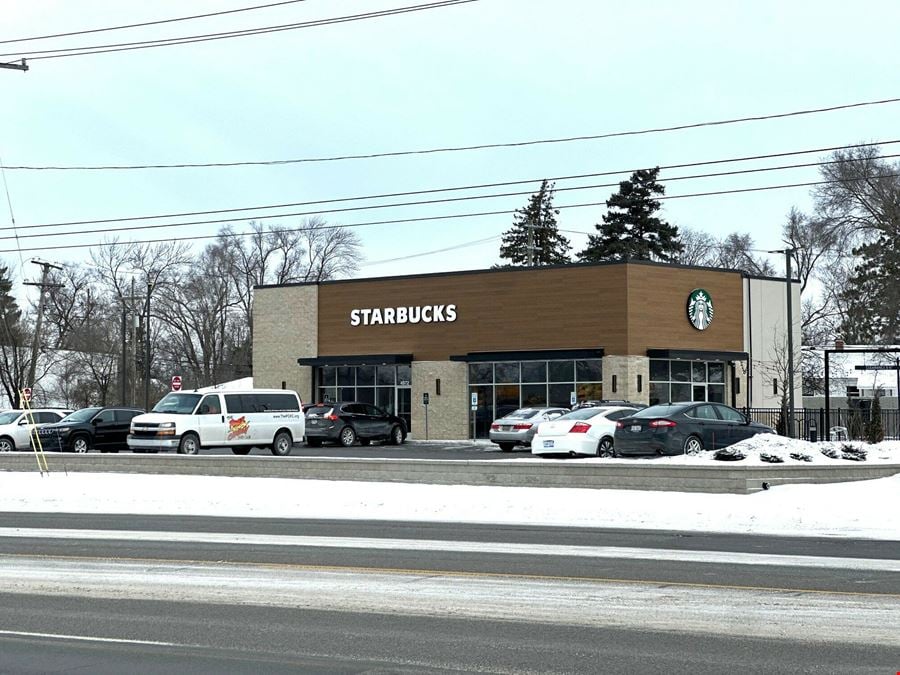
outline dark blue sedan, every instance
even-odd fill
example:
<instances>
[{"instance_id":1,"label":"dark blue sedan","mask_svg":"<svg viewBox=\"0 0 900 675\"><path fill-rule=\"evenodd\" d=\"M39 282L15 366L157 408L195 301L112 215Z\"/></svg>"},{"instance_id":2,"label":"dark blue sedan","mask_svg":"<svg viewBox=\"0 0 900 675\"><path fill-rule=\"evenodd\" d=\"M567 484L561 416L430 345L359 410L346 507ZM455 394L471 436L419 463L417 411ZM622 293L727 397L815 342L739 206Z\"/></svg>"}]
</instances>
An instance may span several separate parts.
<instances>
[{"instance_id":1,"label":"dark blue sedan","mask_svg":"<svg viewBox=\"0 0 900 675\"><path fill-rule=\"evenodd\" d=\"M719 449L761 433L775 433L772 428L753 421L739 411L723 404L707 402L682 402L661 404L648 407L618 421L614 439L615 455L665 455L694 454L704 450Z\"/></svg>"}]
</instances>

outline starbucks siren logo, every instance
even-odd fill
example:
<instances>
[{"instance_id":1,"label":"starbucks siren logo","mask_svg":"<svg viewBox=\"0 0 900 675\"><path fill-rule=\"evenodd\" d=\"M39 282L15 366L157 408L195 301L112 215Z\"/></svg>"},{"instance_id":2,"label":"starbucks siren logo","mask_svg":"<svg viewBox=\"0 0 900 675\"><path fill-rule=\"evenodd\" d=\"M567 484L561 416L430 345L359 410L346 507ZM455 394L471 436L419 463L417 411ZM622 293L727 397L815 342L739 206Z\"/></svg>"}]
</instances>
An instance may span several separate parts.
<instances>
[{"instance_id":1,"label":"starbucks siren logo","mask_svg":"<svg viewBox=\"0 0 900 675\"><path fill-rule=\"evenodd\" d=\"M710 294L704 289L695 289L690 293L687 305L687 312L689 320L694 327L699 330L704 330L711 324L714 314L713 303Z\"/></svg>"}]
</instances>

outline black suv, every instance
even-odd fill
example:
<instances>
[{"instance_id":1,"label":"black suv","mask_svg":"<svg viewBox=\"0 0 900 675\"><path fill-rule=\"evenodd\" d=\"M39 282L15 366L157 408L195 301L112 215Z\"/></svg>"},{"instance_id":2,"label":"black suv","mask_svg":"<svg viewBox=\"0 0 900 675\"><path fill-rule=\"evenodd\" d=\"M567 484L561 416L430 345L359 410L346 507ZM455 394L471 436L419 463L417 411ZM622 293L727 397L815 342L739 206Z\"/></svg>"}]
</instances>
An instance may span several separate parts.
<instances>
[{"instance_id":1,"label":"black suv","mask_svg":"<svg viewBox=\"0 0 900 675\"><path fill-rule=\"evenodd\" d=\"M42 448L48 451L69 451L84 454L94 447L101 452L117 452L121 449L127 449L127 438L132 418L145 412L141 409L121 407L88 407L73 412L59 422L41 427L38 432Z\"/></svg>"},{"instance_id":2,"label":"black suv","mask_svg":"<svg viewBox=\"0 0 900 675\"><path fill-rule=\"evenodd\" d=\"M373 440L383 440L397 446L405 441L407 431L404 419L388 413L371 404L358 402L316 404L306 409L305 432L307 446L318 447L324 442L336 442L345 447L352 446L358 439L361 445L367 445Z\"/></svg>"}]
</instances>

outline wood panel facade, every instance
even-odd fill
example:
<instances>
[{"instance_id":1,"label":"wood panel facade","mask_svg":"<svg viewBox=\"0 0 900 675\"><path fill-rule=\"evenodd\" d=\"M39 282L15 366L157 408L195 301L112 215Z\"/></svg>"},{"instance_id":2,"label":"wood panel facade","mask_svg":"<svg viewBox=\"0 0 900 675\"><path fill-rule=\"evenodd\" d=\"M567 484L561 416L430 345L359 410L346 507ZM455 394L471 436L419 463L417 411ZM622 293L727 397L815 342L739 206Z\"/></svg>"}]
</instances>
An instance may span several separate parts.
<instances>
[{"instance_id":1,"label":"wood panel facade","mask_svg":"<svg viewBox=\"0 0 900 675\"><path fill-rule=\"evenodd\" d=\"M472 352L602 348L610 355L645 355L648 348L742 350L743 328L742 282L740 273L638 263L620 263L542 268L499 270L322 283L319 288L318 319L318 355L322 357L342 355L412 353L414 361L446 361L451 356ZM352 310L380 308L419 307L455 305L456 321L369 325L351 325ZM686 316L686 302L691 291L697 287L709 290L715 305L715 318L707 331L694 330Z\"/></svg>"},{"instance_id":2,"label":"wood panel facade","mask_svg":"<svg viewBox=\"0 0 900 675\"><path fill-rule=\"evenodd\" d=\"M613 353L644 355L648 349L679 349L688 350L743 351L743 292L742 275L736 272L654 265L627 264L628 306L628 334L626 351ZM707 290L713 299L715 318L706 330L696 330L687 318L687 301L691 291L700 288Z\"/></svg>"}]
</instances>

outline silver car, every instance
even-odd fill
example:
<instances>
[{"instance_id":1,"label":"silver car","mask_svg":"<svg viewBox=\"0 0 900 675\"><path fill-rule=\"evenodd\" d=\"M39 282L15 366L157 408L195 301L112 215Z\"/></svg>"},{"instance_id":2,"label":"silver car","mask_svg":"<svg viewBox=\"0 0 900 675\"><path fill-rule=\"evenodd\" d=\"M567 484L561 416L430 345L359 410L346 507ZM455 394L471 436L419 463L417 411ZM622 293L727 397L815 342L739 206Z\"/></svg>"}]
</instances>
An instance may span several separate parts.
<instances>
[{"instance_id":1,"label":"silver car","mask_svg":"<svg viewBox=\"0 0 900 675\"><path fill-rule=\"evenodd\" d=\"M537 429L541 422L555 419L560 416L570 411L566 408L554 407L529 407L519 409L493 422L490 428L489 437L492 442L498 444L501 450L505 452L512 451L515 446L520 445L530 448L531 442Z\"/></svg>"}]
</instances>

